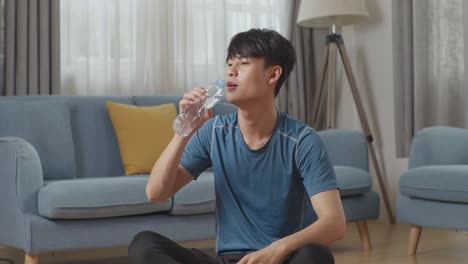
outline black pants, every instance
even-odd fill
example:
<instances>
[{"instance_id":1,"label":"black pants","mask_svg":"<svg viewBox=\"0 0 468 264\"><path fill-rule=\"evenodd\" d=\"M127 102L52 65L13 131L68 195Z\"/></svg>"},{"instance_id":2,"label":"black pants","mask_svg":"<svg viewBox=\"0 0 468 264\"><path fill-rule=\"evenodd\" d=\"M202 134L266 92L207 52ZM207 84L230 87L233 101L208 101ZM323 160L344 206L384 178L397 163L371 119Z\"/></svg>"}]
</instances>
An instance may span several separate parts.
<instances>
[{"instance_id":1,"label":"black pants","mask_svg":"<svg viewBox=\"0 0 468 264\"><path fill-rule=\"evenodd\" d=\"M235 264L246 255L245 253L225 254L217 256L214 258L197 249L188 249L181 246L175 242L159 234L148 231L144 231L135 236L128 249L128 254L133 263L138 264L227 264ZM309 244L298 250L286 259L282 264L334 264L334 259L329 249L319 244Z\"/></svg>"}]
</instances>

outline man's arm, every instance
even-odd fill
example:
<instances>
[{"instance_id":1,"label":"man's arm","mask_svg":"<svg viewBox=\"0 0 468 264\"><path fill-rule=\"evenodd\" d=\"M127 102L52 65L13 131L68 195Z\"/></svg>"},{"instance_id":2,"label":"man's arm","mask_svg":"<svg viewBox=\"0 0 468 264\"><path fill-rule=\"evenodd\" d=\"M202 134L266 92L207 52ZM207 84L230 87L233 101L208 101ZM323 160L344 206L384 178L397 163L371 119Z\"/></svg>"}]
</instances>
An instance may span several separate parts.
<instances>
[{"instance_id":1,"label":"man's arm","mask_svg":"<svg viewBox=\"0 0 468 264\"><path fill-rule=\"evenodd\" d=\"M175 134L173 138L153 167L146 187L146 192L148 199L153 202L158 202L166 200L187 184L194 179L192 175L179 165L183 152L190 137L184 138Z\"/></svg>"},{"instance_id":2,"label":"man's arm","mask_svg":"<svg viewBox=\"0 0 468 264\"><path fill-rule=\"evenodd\" d=\"M149 201L156 202L163 201L174 195L179 190L194 178L189 172L180 165L180 162L185 149L190 139L194 134L207 120L213 116L213 111L210 109L204 117L203 116L197 127L195 127L189 136L185 137L175 134L170 142L153 167L146 187L146 194ZM181 112L185 110L189 106L202 100L206 99L205 91L202 87L197 87L185 94L179 104Z\"/></svg>"},{"instance_id":3,"label":"man's arm","mask_svg":"<svg viewBox=\"0 0 468 264\"><path fill-rule=\"evenodd\" d=\"M325 245L330 245L337 240L343 239L346 231L346 222L343 208L339 192L337 189L333 189L319 193L311 197L311 202L318 217L317 221L300 231L275 242L284 255L288 255L307 244L312 243L319 243Z\"/></svg>"},{"instance_id":4,"label":"man's arm","mask_svg":"<svg viewBox=\"0 0 468 264\"><path fill-rule=\"evenodd\" d=\"M318 134L310 128L305 128L301 133L302 137L299 136L296 159L296 163L300 174L303 178L303 183L307 193L310 194L312 205L319 219L300 232L284 238L287 251L293 251L308 243L319 243L325 245L329 245L333 242L343 237L346 230L346 222L339 192L337 188L335 173L324 143Z\"/></svg>"},{"instance_id":5,"label":"man's arm","mask_svg":"<svg viewBox=\"0 0 468 264\"><path fill-rule=\"evenodd\" d=\"M270 263L279 264L286 257L307 244L314 243L319 243L325 245L330 245L335 241L343 238L346 231L346 222L342 205L338 189L333 189L316 194L311 197L311 202L318 217L317 221L302 230L274 242L269 246L263 249L247 255L238 262L238 264L257 263Z\"/></svg>"}]
</instances>

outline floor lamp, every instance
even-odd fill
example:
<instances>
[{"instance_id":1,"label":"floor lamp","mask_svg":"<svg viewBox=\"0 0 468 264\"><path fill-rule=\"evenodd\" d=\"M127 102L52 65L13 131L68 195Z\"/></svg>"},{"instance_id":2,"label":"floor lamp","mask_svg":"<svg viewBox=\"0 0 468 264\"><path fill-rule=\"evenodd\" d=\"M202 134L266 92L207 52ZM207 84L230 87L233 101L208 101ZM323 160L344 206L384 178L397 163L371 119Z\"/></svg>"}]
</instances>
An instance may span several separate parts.
<instances>
[{"instance_id":1,"label":"floor lamp","mask_svg":"<svg viewBox=\"0 0 468 264\"><path fill-rule=\"evenodd\" d=\"M368 17L368 12L364 0L302 0L300 5L297 24L303 27L327 27L332 29L332 33L326 37L325 58L321 70L318 97L319 107L314 120L316 121L323 115L322 110L323 109L324 85L326 77L328 77L327 104L326 123L327 129L336 128L335 109L336 74L337 58L337 52L339 52L347 77L358 113L363 131L367 140L370 154L376 173L379 185L390 223L396 223L394 218L389 202L381 171L373 144L373 138L357 87L349 59L347 54L342 36L335 31L337 27L356 23L360 22Z\"/></svg>"}]
</instances>

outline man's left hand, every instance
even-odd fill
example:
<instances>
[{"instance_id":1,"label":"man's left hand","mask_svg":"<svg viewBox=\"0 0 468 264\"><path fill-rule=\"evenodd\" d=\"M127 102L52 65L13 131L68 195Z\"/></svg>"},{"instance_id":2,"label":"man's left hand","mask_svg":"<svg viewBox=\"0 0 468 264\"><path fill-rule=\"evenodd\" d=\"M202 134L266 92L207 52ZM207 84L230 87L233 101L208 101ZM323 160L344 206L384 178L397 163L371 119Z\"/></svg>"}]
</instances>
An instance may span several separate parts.
<instances>
[{"instance_id":1,"label":"man's left hand","mask_svg":"<svg viewBox=\"0 0 468 264\"><path fill-rule=\"evenodd\" d=\"M285 251L277 244L274 243L269 246L258 251L246 255L236 264L280 264L285 256L283 252Z\"/></svg>"}]
</instances>

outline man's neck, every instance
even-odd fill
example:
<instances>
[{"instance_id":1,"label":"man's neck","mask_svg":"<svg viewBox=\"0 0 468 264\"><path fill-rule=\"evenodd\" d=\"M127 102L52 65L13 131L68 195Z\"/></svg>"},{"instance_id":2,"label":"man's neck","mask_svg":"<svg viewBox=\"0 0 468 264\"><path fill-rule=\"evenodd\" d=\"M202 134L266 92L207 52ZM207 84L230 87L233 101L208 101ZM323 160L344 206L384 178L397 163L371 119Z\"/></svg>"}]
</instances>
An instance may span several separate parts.
<instances>
[{"instance_id":1,"label":"man's neck","mask_svg":"<svg viewBox=\"0 0 468 264\"><path fill-rule=\"evenodd\" d=\"M268 140L271 136L273 132L277 119L277 112L274 107L273 103L260 103L247 108L240 108L238 113L239 125L240 128L245 141L251 149L258 149L265 145Z\"/></svg>"}]
</instances>

